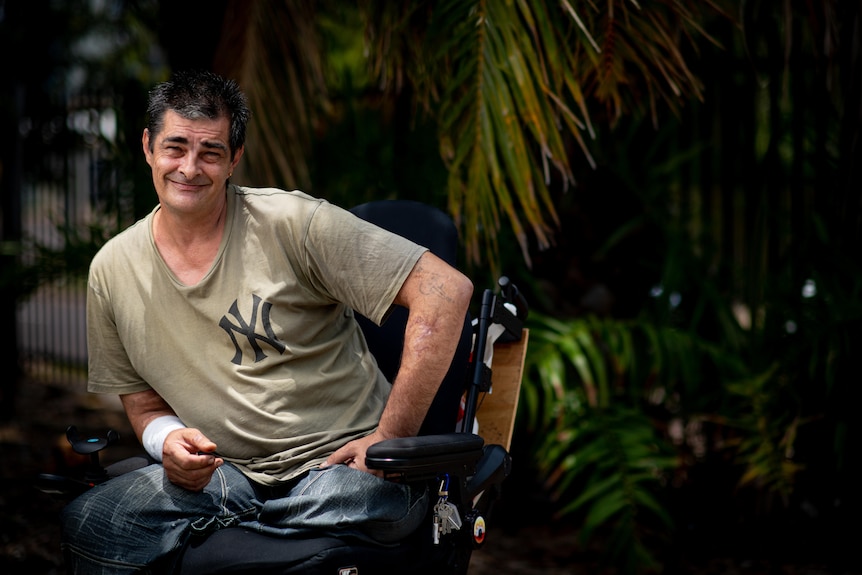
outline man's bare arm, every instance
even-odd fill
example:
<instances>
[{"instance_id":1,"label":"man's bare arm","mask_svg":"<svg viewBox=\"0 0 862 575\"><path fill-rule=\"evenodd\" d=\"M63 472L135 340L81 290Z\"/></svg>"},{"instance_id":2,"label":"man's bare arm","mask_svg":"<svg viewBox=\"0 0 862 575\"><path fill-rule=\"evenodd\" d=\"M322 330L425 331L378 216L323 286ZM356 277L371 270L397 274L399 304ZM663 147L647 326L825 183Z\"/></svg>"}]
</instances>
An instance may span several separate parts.
<instances>
[{"instance_id":1,"label":"man's bare arm","mask_svg":"<svg viewBox=\"0 0 862 575\"><path fill-rule=\"evenodd\" d=\"M430 252L426 252L417 262L395 299L395 303L409 309L401 364L377 430L373 434L347 444L335 452L327 459L326 464L344 463L379 476L365 467L365 452L370 445L385 439L416 435L439 387L448 370L462 332L465 317L473 291L472 282L464 275Z\"/></svg>"},{"instance_id":2,"label":"man's bare arm","mask_svg":"<svg viewBox=\"0 0 862 575\"><path fill-rule=\"evenodd\" d=\"M215 451L216 445L195 428L183 428L171 431L165 439L162 451L162 460L168 479L172 482L191 491L200 491L208 484L215 469L223 464L223 459L214 455L200 455L201 452L211 453ZM159 394L153 390L121 395L121 400L138 439L143 442L144 431L149 424L159 417L167 415L175 417L175 413Z\"/></svg>"},{"instance_id":3,"label":"man's bare arm","mask_svg":"<svg viewBox=\"0 0 862 575\"><path fill-rule=\"evenodd\" d=\"M396 297L394 302L409 309L401 362L386 408L381 418L378 431L385 437L404 437L416 434L449 368L462 332L465 317L473 291L472 282L464 275L430 252L426 252L417 263Z\"/></svg>"},{"instance_id":4,"label":"man's bare arm","mask_svg":"<svg viewBox=\"0 0 862 575\"><path fill-rule=\"evenodd\" d=\"M153 390L146 391L122 395L120 397L128 418L138 439L142 440L143 432L146 427L152 420L165 415L175 415L175 413L159 394Z\"/></svg>"}]
</instances>

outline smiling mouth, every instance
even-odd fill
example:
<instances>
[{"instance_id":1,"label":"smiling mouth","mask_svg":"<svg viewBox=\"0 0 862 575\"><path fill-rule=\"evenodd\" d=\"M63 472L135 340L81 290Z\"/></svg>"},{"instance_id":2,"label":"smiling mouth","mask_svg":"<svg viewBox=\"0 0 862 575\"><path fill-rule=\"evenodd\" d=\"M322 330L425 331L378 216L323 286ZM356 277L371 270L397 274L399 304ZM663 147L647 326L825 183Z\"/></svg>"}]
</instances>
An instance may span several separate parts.
<instances>
[{"instance_id":1,"label":"smiling mouth","mask_svg":"<svg viewBox=\"0 0 862 575\"><path fill-rule=\"evenodd\" d=\"M193 182L179 181L171 179L167 180L172 183L172 184L180 188L200 188L209 184L207 183L199 183Z\"/></svg>"}]
</instances>

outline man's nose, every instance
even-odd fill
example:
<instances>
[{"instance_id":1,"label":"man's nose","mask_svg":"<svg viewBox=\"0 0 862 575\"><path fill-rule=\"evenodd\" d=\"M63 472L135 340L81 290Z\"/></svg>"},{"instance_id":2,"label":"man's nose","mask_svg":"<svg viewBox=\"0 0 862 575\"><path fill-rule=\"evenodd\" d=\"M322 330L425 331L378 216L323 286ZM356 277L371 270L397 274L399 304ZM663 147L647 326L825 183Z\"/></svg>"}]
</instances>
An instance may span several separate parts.
<instances>
[{"instance_id":1,"label":"man's nose","mask_svg":"<svg viewBox=\"0 0 862 575\"><path fill-rule=\"evenodd\" d=\"M184 156L179 168L180 173L188 180L194 179L200 172L200 170L196 156L193 154L188 154Z\"/></svg>"}]
</instances>

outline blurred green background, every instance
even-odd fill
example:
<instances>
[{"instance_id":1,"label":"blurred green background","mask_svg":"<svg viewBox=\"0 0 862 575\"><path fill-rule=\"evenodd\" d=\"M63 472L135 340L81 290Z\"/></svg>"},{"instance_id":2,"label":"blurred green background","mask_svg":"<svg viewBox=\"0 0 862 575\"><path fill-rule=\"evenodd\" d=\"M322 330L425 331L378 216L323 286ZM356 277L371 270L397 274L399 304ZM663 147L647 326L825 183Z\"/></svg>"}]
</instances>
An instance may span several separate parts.
<instances>
[{"instance_id":1,"label":"blurred green background","mask_svg":"<svg viewBox=\"0 0 862 575\"><path fill-rule=\"evenodd\" d=\"M451 213L464 244L459 265L481 290L505 273L531 302L530 341L513 448L515 467L496 517L499 527L527 538L532 525L551 524L567 530L573 550L618 573L684 573L683 557L736 553L769 561L811 561L836 574L854 570L862 478L854 454L862 449L853 371L862 337L860 234L862 230L862 2L846 0L607 0L281 1L0 1L0 120L1 312L6 331L0 401L4 443L22 416L22 389L36 380L81 387L86 354L80 315L87 264L102 242L153 208L156 199L140 147L147 90L175 69L201 66L235 78L249 94L254 113L243 163L232 180L241 185L298 188L346 207L377 198L424 200Z\"/></svg>"}]
</instances>

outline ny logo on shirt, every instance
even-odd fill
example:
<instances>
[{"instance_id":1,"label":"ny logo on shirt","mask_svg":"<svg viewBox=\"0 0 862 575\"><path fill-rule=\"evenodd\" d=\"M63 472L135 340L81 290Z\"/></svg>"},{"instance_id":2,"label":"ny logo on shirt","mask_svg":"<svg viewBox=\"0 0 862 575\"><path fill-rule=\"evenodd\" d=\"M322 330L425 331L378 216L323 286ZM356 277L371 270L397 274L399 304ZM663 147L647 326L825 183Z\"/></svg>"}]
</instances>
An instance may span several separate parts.
<instances>
[{"instance_id":1,"label":"ny logo on shirt","mask_svg":"<svg viewBox=\"0 0 862 575\"><path fill-rule=\"evenodd\" d=\"M286 347L277 337L272 328L270 321L270 311L272 304L264 301L261 307L261 298L252 293L253 301L252 315L249 322L245 321L238 309L237 300L230 306L229 312L237 321L238 325L231 322L227 315L222 317L219 324L227 333L235 346L235 354L231 362L241 366L243 356L241 347L236 338L235 333L245 335L255 354L255 362L261 361L266 355L257 341L261 341L276 349L279 353L283 353ZM265 336L255 332L259 307L261 314L260 320Z\"/></svg>"}]
</instances>

